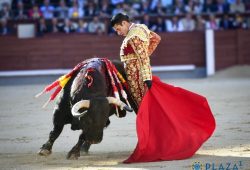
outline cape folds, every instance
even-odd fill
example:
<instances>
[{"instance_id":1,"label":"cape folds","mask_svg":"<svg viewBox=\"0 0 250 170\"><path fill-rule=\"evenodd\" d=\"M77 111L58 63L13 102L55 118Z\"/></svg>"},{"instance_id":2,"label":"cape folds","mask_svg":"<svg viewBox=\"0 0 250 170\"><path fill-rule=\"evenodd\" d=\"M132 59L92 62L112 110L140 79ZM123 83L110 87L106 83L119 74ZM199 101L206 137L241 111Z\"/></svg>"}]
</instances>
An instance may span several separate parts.
<instances>
[{"instance_id":1,"label":"cape folds","mask_svg":"<svg viewBox=\"0 0 250 170\"><path fill-rule=\"evenodd\" d=\"M166 84L160 81L160 79L154 76L152 87L147 92L143 99L139 108L136 120L136 124L138 140L137 146L132 154L124 163L143 162L186 159L194 155L195 153L209 137L213 134L215 127L215 120L205 97L178 87Z\"/></svg>"}]
</instances>

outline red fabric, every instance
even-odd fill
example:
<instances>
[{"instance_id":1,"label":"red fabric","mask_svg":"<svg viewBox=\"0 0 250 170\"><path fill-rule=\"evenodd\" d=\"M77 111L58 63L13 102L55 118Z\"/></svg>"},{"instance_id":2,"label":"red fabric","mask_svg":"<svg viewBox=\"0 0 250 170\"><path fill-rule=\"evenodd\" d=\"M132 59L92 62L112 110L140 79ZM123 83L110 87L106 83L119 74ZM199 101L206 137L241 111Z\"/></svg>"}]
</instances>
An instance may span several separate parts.
<instances>
[{"instance_id":1,"label":"red fabric","mask_svg":"<svg viewBox=\"0 0 250 170\"><path fill-rule=\"evenodd\" d=\"M153 77L153 84L150 90L145 95L139 108L136 121L138 141L137 145L133 153L124 163L157 161L166 160L178 160L191 157L212 134L215 128L215 120L205 97L199 95L181 88L172 86L161 82L158 77Z\"/></svg>"},{"instance_id":2,"label":"red fabric","mask_svg":"<svg viewBox=\"0 0 250 170\"><path fill-rule=\"evenodd\" d=\"M134 50L130 44L128 44L124 49L124 55L132 54L135 53Z\"/></svg>"}]
</instances>

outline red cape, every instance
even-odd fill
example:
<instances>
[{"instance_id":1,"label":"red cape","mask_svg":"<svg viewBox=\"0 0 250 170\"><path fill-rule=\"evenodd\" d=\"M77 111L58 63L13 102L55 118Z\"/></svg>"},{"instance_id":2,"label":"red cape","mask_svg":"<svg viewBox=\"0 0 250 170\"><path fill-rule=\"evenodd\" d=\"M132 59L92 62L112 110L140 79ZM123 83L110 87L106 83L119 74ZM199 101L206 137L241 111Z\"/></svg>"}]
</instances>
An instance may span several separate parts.
<instances>
[{"instance_id":1,"label":"red cape","mask_svg":"<svg viewBox=\"0 0 250 170\"><path fill-rule=\"evenodd\" d=\"M159 78L153 76L153 84L150 90L148 90L141 103L137 116L136 122L138 141L136 148L132 154L124 163L157 161L166 160L178 160L191 157L212 134L215 128L215 120L205 97L199 95L181 88L172 86L161 82Z\"/></svg>"}]
</instances>

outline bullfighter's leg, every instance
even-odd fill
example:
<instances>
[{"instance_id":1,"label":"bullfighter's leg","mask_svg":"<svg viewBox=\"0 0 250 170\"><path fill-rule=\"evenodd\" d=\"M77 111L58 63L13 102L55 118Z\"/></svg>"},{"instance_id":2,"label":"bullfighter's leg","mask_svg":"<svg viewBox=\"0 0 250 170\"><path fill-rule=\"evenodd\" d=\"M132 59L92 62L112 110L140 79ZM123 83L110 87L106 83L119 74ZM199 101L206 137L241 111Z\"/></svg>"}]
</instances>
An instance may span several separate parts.
<instances>
[{"instance_id":1,"label":"bullfighter's leg","mask_svg":"<svg viewBox=\"0 0 250 170\"><path fill-rule=\"evenodd\" d=\"M71 149L67 155L67 159L75 160L79 158L80 157L80 153L81 147L83 144L85 140L85 133L84 135L83 131L79 137L79 139L76 145Z\"/></svg>"}]
</instances>

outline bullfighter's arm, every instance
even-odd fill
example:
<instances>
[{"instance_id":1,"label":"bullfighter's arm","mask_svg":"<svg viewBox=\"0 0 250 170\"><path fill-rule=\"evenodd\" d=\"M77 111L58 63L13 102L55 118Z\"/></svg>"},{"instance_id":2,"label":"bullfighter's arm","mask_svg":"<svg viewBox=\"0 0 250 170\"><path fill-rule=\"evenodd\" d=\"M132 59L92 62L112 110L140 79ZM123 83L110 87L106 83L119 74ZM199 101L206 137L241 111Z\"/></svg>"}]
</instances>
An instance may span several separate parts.
<instances>
[{"instance_id":1,"label":"bullfighter's arm","mask_svg":"<svg viewBox=\"0 0 250 170\"><path fill-rule=\"evenodd\" d=\"M152 54L153 53L160 42L161 41L161 37L157 34L155 32L151 31L150 34L150 39L148 49L148 55L151 56Z\"/></svg>"},{"instance_id":2,"label":"bullfighter's arm","mask_svg":"<svg viewBox=\"0 0 250 170\"><path fill-rule=\"evenodd\" d=\"M148 53L148 45L146 45L146 43L142 41L139 37L135 36L136 37L131 38L128 43L130 44L138 57L138 58L140 65L140 71L142 75L143 81L150 80L152 80L152 73L151 69L149 56Z\"/></svg>"}]
</instances>

